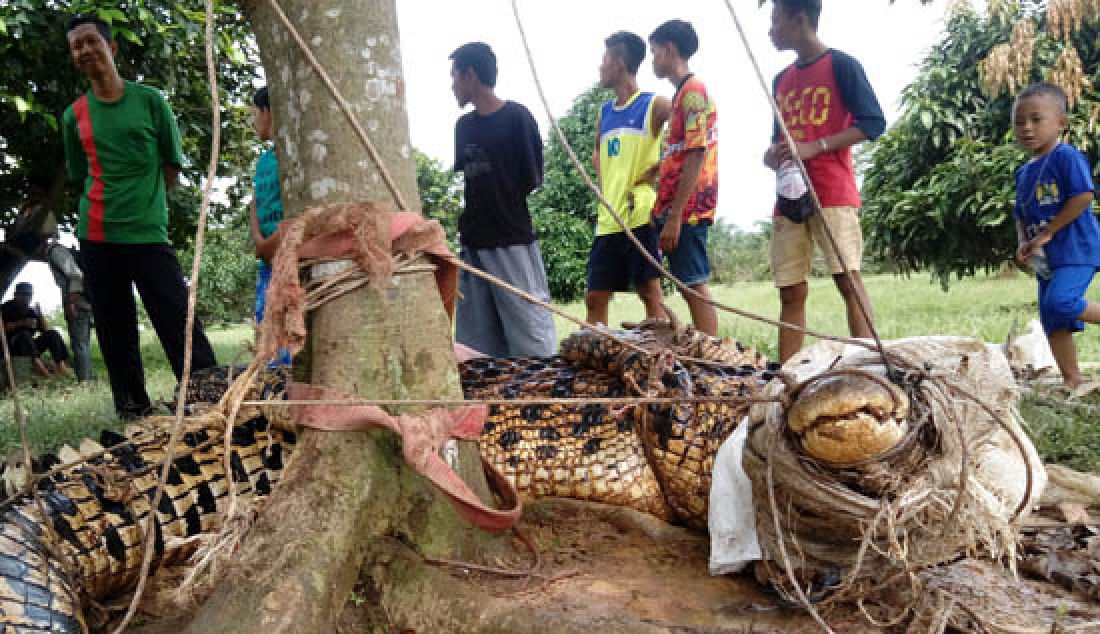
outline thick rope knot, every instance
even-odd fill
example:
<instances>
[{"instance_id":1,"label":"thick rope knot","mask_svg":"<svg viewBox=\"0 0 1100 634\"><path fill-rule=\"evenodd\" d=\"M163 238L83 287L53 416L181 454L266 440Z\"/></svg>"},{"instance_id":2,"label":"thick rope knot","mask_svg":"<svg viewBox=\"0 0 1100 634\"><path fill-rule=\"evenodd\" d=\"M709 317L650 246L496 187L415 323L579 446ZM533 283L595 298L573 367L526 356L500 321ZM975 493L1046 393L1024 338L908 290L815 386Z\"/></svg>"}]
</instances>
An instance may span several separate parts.
<instances>
[{"instance_id":1,"label":"thick rope knot","mask_svg":"<svg viewBox=\"0 0 1100 634\"><path fill-rule=\"evenodd\" d=\"M282 223L278 230L279 248L274 260L272 280L267 292L267 307L257 347L257 358L268 360L275 357L280 348L294 354L304 346L306 335L305 313L342 294L363 286L384 287L402 264L424 253L432 257L437 284L445 309L452 317L457 286L457 271L446 243L445 233L437 221L426 219L416 212L396 212L390 205L368 202L313 207ZM303 288L300 280L302 271L311 269L313 265L334 260L348 260L355 266Z\"/></svg>"}]
</instances>

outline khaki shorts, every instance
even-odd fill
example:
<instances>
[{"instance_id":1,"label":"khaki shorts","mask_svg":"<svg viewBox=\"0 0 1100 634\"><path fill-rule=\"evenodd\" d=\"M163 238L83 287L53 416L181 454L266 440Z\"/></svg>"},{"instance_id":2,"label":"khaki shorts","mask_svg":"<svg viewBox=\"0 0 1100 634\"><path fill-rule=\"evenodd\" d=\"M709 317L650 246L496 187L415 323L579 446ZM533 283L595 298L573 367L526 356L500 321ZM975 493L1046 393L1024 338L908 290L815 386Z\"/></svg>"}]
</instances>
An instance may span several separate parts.
<instances>
[{"instance_id":1,"label":"khaki shorts","mask_svg":"<svg viewBox=\"0 0 1100 634\"><path fill-rule=\"evenodd\" d=\"M783 288L796 285L806 280L811 269L815 243L821 249L830 273L841 274L844 270L824 230L822 216L826 220L848 271L859 271L862 259L863 241L858 207L830 207L823 209L823 215L814 215L804 224L795 223L780 215L773 219L772 235L770 249L772 271L776 288Z\"/></svg>"}]
</instances>

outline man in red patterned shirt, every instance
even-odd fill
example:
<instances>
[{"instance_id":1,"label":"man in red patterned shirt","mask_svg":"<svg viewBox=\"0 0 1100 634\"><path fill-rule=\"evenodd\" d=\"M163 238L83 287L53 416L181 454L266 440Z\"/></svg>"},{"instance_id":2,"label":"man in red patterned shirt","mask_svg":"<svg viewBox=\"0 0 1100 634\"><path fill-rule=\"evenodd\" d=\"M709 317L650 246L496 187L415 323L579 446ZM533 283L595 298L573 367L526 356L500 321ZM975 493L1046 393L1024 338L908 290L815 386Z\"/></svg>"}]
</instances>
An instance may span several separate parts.
<instances>
[{"instance_id":1,"label":"man in red patterned shirt","mask_svg":"<svg viewBox=\"0 0 1100 634\"><path fill-rule=\"evenodd\" d=\"M649 37L655 75L670 81L676 87L666 139L662 148L657 198L653 211L653 219L660 236L660 249L668 259L671 273L697 294L683 293L696 329L711 335L717 335L717 315L714 307L708 303L710 268L706 247L708 230L713 221L717 203L717 147L716 108L703 83L692 74L687 61L698 50L698 38L691 24L680 20L670 20L657 28Z\"/></svg>"},{"instance_id":2,"label":"man in red patterned shirt","mask_svg":"<svg viewBox=\"0 0 1100 634\"><path fill-rule=\"evenodd\" d=\"M798 59L777 76L774 85L775 98L796 145L798 156L803 160L822 207L822 215L813 214L803 223L775 213L771 246L772 270L781 300L780 320L805 327L805 308L814 242L822 249L827 264L846 305L849 329L853 337L871 337L871 305L860 275L863 244L859 215L860 199L852 163L851 146L881 136L886 123L876 97L859 62L843 52L825 46L816 33L822 0L774 0L769 36L778 50L795 50ZM771 145L765 156L765 164L777 170L791 159L790 150L776 125ZM779 336L780 362L786 361L802 347L803 333L782 327ZM836 242L835 250L825 231L825 223Z\"/></svg>"}]
</instances>

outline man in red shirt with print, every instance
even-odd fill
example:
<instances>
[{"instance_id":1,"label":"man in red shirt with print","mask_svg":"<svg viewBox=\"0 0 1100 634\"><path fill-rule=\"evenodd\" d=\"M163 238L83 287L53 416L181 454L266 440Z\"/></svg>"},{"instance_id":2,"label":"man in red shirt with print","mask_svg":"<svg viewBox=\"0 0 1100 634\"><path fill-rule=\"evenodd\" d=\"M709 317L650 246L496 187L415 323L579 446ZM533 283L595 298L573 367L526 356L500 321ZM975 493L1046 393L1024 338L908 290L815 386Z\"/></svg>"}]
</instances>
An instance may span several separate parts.
<instances>
[{"instance_id":1,"label":"man in red shirt with print","mask_svg":"<svg viewBox=\"0 0 1100 634\"><path fill-rule=\"evenodd\" d=\"M795 50L798 59L775 78L774 95L822 205L822 216L814 214L804 222L795 222L776 212L772 231L771 260L775 283L781 294L780 320L805 327L805 305L808 292L806 277L810 271L814 242L819 246L846 305L849 329L853 337L871 337L871 305L860 275L863 244L859 215L861 202L852 164L851 145L880 136L885 128L885 120L876 97L859 62L843 52L825 46L816 33L821 9L821 0L774 0L769 34L777 50ZM765 156L765 164L777 170L791 159L790 150L776 125L771 145ZM784 362L801 349L803 333L781 327L779 337L780 361ZM824 231L825 222L838 246L835 251ZM867 312L866 317L859 307L861 301Z\"/></svg>"},{"instance_id":2,"label":"man in red shirt with print","mask_svg":"<svg viewBox=\"0 0 1100 634\"><path fill-rule=\"evenodd\" d=\"M655 75L672 83L677 88L668 122L669 128L661 154L657 198L653 211L653 220L660 237L660 250L668 258L670 273L699 295L682 293L691 313L694 327L713 336L717 334L717 315L714 307L708 303L710 268L706 247L708 230L713 221L717 204L717 147L716 108L703 83L690 72L687 60L698 50L698 38L691 24L680 20L670 20L657 28L649 37Z\"/></svg>"}]
</instances>

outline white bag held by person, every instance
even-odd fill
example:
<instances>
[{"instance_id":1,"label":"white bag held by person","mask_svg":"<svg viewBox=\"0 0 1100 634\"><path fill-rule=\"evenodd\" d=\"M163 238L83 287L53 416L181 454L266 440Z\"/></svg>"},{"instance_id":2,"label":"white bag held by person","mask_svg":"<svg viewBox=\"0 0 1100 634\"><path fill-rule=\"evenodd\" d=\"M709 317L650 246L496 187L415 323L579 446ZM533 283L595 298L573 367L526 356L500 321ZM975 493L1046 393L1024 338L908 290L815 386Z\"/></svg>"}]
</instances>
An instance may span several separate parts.
<instances>
[{"instance_id":1,"label":"white bag held by person","mask_svg":"<svg viewBox=\"0 0 1100 634\"><path fill-rule=\"evenodd\" d=\"M777 208L782 215L789 220L799 224L803 223L813 214L814 204L803 176L802 172L797 163L789 160L781 165L777 172L777 181L776 185L777 197Z\"/></svg>"}]
</instances>

